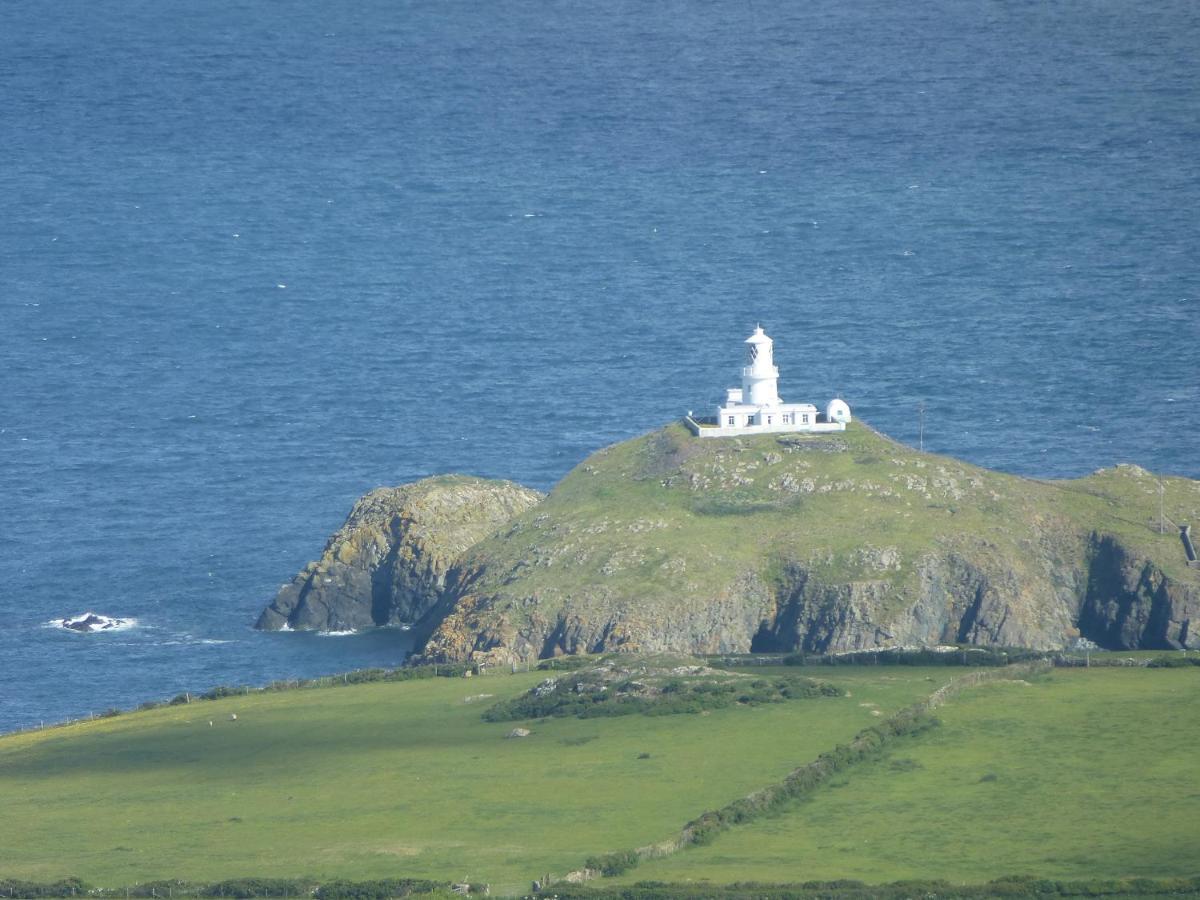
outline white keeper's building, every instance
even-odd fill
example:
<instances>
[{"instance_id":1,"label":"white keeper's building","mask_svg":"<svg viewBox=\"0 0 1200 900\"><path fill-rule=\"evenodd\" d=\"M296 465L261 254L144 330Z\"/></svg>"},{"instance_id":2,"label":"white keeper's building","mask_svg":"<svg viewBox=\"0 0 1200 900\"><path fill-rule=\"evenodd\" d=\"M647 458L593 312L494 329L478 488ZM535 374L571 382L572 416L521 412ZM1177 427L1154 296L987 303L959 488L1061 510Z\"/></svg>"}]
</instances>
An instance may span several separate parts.
<instances>
[{"instance_id":1,"label":"white keeper's building","mask_svg":"<svg viewBox=\"0 0 1200 900\"><path fill-rule=\"evenodd\" d=\"M745 342L748 349L747 365L742 368L742 388L727 388L725 402L719 406L715 417L700 417L689 414L684 421L698 437L719 437L768 433L799 432L825 432L844 431L851 418L849 406L841 399L831 399L824 413L819 413L815 405L807 403L784 403L778 393L778 369L773 362L773 340L758 327Z\"/></svg>"}]
</instances>

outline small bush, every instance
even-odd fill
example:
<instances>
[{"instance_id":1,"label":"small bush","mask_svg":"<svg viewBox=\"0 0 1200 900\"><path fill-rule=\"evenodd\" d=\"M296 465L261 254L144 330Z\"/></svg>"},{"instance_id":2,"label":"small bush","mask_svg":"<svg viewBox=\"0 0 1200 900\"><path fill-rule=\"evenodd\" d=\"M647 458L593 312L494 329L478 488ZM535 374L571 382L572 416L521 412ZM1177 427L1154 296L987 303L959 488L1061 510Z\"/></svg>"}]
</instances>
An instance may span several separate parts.
<instances>
[{"instance_id":1,"label":"small bush","mask_svg":"<svg viewBox=\"0 0 1200 900\"><path fill-rule=\"evenodd\" d=\"M640 859L636 851L628 850L597 856L589 857L585 863L586 868L599 872L605 876L616 876L622 874L637 865Z\"/></svg>"},{"instance_id":2,"label":"small bush","mask_svg":"<svg viewBox=\"0 0 1200 900\"><path fill-rule=\"evenodd\" d=\"M436 882L417 879L388 879L382 880L357 882L349 881L333 881L320 886L312 895L319 900L385 900L408 897L417 894L426 894L444 886Z\"/></svg>"},{"instance_id":3,"label":"small bush","mask_svg":"<svg viewBox=\"0 0 1200 900\"><path fill-rule=\"evenodd\" d=\"M1177 668L1193 666L1200 666L1200 656L1189 656L1182 655L1178 656L1164 656L1151 659L1147 664L1147 668Z\"/></svg>"},{"instance_id":4,"label":"small bush","mask_svg":"<svg viewBox=\"0 0 1200 900\"><path fill-rule=\"evenodd\" d=\"M0 897L29 898L56 898L86 895L91 889L87 883L77 878L66 878L54 882L39 883L13 879L0 879Z\"/></svg>"},{"instance_id":5,"label":"small bush","mask_svg":"<svg viewBox=\"0 0 1200 900\"><path fill-rule=\"evenodd\" d=\"M537 664L536 669L540 671L573 671L583 667L593 661L586 656L565 656L542 660Z\"/></svg>"},{"instance_id":6,"label":"small bush","mask_svg":"<svg viewBox=\"0 0 1200 900\"><path fill-rule=\"evenodd\" d=\"M205 886L199 894L204 897L237 898L244 900L248 898L275 898L287 896L300 896L311 891L311 884L293 879L261 878L244 878L223 881Z\"/></svg>"}]
</instances>

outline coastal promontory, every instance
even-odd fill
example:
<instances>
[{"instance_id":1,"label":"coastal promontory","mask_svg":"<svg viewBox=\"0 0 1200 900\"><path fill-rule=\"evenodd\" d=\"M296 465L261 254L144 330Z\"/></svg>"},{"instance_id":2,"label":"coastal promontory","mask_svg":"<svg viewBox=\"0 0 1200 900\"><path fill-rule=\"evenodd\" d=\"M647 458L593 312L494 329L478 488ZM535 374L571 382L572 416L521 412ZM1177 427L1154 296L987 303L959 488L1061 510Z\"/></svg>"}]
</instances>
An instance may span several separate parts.
<instances>
[{"instance_id":1,"label":"coastal promontory","mask_svg":"<svg viewBox=\"0 0 1200 900\"><path fill-rule=\"evenodd\" d=\"M678 423L598 451L575 468L546 497L512 484L448 476L370 493L361 500L322 554L285 587L259 620L259 627L343 629L404 622L416 626L423 659L507 662L571 653L615 650L708 653L799 650L813 652L946 643L1057 648L1082 637L1112 649L1196 647L1193 622L1200 618L1200 570L1189 565L1177 525L1200 519L1200 481L1155 475L1126 464L1067 481L1038 480L1000 473L901 445L859 422L833 435L788 434L702 439Z\"/></svg>"},{"instance_id":2,"label":"coastal promontory","mask_svg":"<svg viewBox=\"0 0 1200 900\"><path fill-rule=\"evenodd\" d=\"M346 631L375 626L398 625L410 626L421 623L447 593L447 577L465 552L511 519L543 499L541 493L512 483L462 476L436 476L402 486L372 490L357 501L343 526L329 539L320 558L310 563L280 589L275 599L262 613L255 627L265 630L296 629Z\"/></svg>"}]
</instances>

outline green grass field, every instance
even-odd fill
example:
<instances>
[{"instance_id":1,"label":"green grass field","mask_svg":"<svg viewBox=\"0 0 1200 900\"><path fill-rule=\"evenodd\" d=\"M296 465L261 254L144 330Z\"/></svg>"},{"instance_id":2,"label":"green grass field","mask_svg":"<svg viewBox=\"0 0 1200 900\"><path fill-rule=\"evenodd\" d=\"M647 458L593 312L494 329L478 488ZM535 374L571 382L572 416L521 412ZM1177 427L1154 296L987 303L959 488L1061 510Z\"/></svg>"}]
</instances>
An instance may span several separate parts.
<instances>
[{"instance_id":1,"label":"green grass field","mask_svg":"<svg viewBox=\"0 0 1200 900\"><path fill-rule=\"evenodd\" d=\"M973 884L1008 874L1084 879L1129 876L1190 876L1200 873L1200 782L1196 751L1200 744L1200 669L1123 669L1057 670L1030 683L1003 682L966 691L937 712L943 726L898 747L882 760L854 769L784 812L728 831L711 844L638 866L623 881L793 881L852 878L872 883L931 877Z\"/></svg>"},{"instance_id":2,"label":"green grass field","mask_svg":"<svg viewBox=\"0 0 1200 900\"><path fill-rule=\"evenodd\" d=\"M577 869L588 855L666 839L691 817L773 781L887 713L926 695L961 670L872 667L805 668L802 675L828 679L851 692L849 696L716 710L708 714L539 722L528 739L505 739L515 723L486 724L479 715L488 704L537 684L543 673L386 683L260 694L148 711L90 723L0 738L0 876L45 880L72 875L103 886L170 877L208 881L244 876L372 878L398 876L490 882L497 893L527 890L531 878ZM494 699L464 702L483 692Z\"/></svg>"}]
</instances>

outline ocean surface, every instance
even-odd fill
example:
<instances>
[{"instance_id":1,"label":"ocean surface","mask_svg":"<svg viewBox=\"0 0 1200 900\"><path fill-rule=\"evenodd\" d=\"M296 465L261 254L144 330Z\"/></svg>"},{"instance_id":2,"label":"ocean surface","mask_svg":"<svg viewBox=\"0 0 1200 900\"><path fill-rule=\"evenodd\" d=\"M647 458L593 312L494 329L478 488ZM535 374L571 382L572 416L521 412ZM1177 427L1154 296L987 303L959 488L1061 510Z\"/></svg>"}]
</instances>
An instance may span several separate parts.
<instances>
[{"instance_id":1,"label":"ocean surface","mask_svg":"<svg viewBox=\"0 0 1200 900\"><path fill-rule=\"evenodd\" d=\"M784 399L823 403L840 393L863 420L914 444L923 402L925 447L1014 473L1065 478L1123 461L1200 478L1200 6L1192 0L947 0L600 2L565 0L292 2L120 0L98 4L6 0L0 7L0 732L202 689L401 662L409 640L400 630L348 636L253 633L256 613L324 541L364 490L445 471L505 477L545 490L592 450L710 406L738 377L744 338L759 321L775 339ZM87 610L137 620L125 631L81 636L45 624Z\"/></svg>"}]
</instances>

